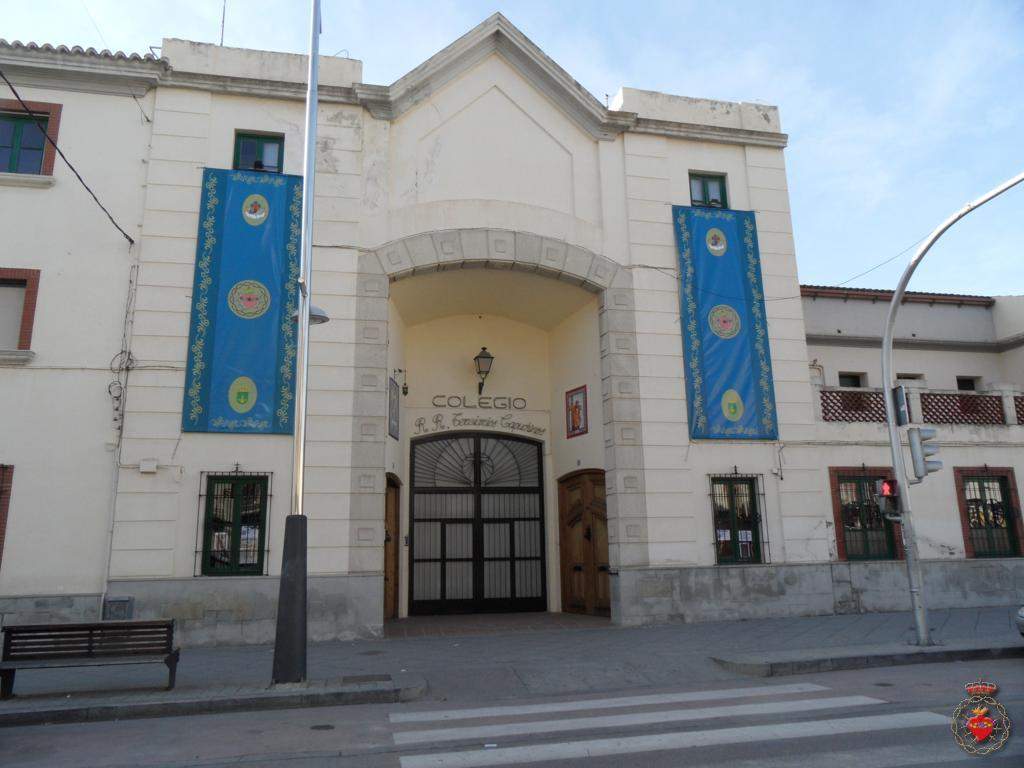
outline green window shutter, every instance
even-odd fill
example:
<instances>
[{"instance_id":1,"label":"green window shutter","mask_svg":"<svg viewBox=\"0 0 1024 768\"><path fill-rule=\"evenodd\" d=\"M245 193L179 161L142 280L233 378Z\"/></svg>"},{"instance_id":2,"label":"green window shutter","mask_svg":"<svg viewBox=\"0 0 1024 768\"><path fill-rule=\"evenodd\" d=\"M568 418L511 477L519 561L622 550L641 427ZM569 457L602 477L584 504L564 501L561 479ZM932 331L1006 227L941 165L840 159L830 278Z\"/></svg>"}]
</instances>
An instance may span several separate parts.
<instances>
[{"instance_id":1,"label":"green window shutter","mask_svg":"<svg viewBox=\"0 0 1024 768\"><path fill-rule=\"evenodd\" d=\"M249 133L236 133L233 161L233 168L244 170L259 170L276 173L281 173L283 164L283 136L273 136ZM257 167L258 162L263 167Z\"/></svg>"},{"instance_id":2,"label":"green window shutter","mask_svg":"<svg viewBox=\"0 0 1024 768\"><path fill-rule=\"evenodd\" d=\"M45 132L47 123L47 119L24 115L0 114L0 172L31 174L41 174L46 141Z\"/></svg>"}]
</instances>

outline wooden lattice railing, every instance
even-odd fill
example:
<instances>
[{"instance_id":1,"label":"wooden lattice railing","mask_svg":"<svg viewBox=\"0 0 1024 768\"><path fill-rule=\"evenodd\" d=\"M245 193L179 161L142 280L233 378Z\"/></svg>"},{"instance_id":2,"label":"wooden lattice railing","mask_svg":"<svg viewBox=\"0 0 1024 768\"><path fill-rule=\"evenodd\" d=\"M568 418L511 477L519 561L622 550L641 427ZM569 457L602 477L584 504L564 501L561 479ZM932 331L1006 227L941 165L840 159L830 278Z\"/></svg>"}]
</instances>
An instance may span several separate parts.
<instances>
[{"instance_id":1,"label":"wooden lattice railing","mask_svg":"<svg viewBox=\"0 0 1024 768\"><path fill-rule=\"evenodd\" d=\"M1018 395L1014 397L1014 404L1018 424L1024 424L1024 396Z\"/></svg>"},{"instance_id":2,"label":"wooden lattice railing","mask_svg":"<svg viewBox=\"0 0 1024 768\"><path fill-rule=\"evenodd\" d=\"M1005 424L1006 420L1001 396L995 395L956 393L942 393L926 392L920 394L922 418L923 423L948 424ZM1020 405L1016 407L1020 414Z\"/></svg>"},{"instance_id":3,"label":"wooden lattice railing","mask_svg":"<svg viewBox=\"0 0 1024 768\"><path fill-rule=\"evenodd\" d=\"M880 390L834 389L821 389L822 416L824 421L845 422L885 422L886 418L883 394Z\"/></svg>"}]
</instances>

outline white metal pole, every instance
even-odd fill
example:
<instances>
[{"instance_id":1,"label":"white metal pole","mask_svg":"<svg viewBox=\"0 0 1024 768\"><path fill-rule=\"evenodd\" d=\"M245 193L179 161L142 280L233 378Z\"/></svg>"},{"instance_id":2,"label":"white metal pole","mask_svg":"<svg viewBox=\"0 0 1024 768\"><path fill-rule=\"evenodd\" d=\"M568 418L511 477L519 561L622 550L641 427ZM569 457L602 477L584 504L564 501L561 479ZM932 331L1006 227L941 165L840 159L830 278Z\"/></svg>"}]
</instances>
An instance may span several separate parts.
<instances>
[{"instance_id":1,"label":"white metal pole","mask_svg":"<svg viewBox=\"0 0 1024 768\"><path fill-rule=\"evenodd\" d=\"M306 107L302 215L302 234L297 321L296 385L292 479L292 504L290 514L286 517L278 601L272 679L275 684L301 683L306 679L307 641L307 521L303 514L304 449L305 440L310 306L310 282L312 267L312 241L318 95L318 47L320 28L320 13L319 0L312 0L310 27L310 45Z\"/></svg>"},{"instance_id":2,"label":"white metal pole","mask_svg":"<svg viewBox=\"0 0 1024 768\"><path fill-rule=\"evenodd\" d=\"M303 186L301 266L300 270L296 368L296 392L294 426L292 514L303 515L304 454L306 415L312 253L318 95L318 57L320 26L320 0L312 0L308 78L306 101Z\"/></svg>"},{"instance_id":3,"label":"white metal pole","mask_svg":"<svg viewBox=\"0 0 1024 768\"><path fill-rule=\"evenodd\" d=\"M901 518L906 563L918 645L926 646L931 644L926 608L922 594L922 576L914 532L908 479L901 442L901 435L897 423L893 389L895 385L893 358L893 339L897 315L910 278L930 248L951 226L971 212L1024 180L1024 171L965 206L941 223L922 244L906 268L894 292L888 311L883 339L881 359L887 421L894 473L902 486L897 496Z\"/></svg>"}]
</instances>

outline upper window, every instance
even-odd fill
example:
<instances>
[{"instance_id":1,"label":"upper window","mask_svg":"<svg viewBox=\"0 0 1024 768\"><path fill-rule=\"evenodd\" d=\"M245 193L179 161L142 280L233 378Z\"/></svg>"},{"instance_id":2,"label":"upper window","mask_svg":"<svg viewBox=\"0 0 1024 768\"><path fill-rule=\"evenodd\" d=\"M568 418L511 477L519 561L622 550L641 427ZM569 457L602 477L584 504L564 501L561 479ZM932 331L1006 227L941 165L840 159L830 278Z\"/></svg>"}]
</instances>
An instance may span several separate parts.
<instances>
[{"instance_id":1,"label":"upper window","mask_svg":"<svg viewBox=\"0 0 1024 768\"><path fill-rule=\"evenodd\" d=\"M45 119L36 120L35 117L0 114L0 171L12 173L41 174L44 149L46 143L44 131L46 123Z\"/></svg>"},{"instance_id":2,"label":"upper window","mask_svg":"<svg viewBox=\"0 0 1024 768\"><path fill-rule=\"evenodd\" d=\"M53 171L55 151L47 136L56 143L62 105L32 102L26 103L32 114L27 114L19 101L0 99L0 173L11 173L50 176Z\"/></svg>"},{"instance_id":3,"label":"upper window","mask_svg":"<svg viewBox=\"0 0 1024 768\"><path fill-rule=\"evenodd\" d=\"M255 170L280 173L282 169L283 149L284 136L242 133L238 133L235 140L234 163L234 169Z\"/></svg>"},{"instance_id":4,"label":"upper window","mask_svg":"<svg viewBox=\"0 0 1024 768\"><path fill-rule=\"evenodd\" d=\"M267 516L269 475L212 475L207 477L202 566L202 575L261 575L263 571Z\"/></svg>"},{"instance_id":5,"label":"upper window","mask_svg":"<svg viewBox=\"0 0 1024 768\"><path fill-rule=\"evenodd\" d=\"M865 375L860 373L840 373L838 377L839 381L839 386L844 387L850 387L859 388L865 386Z\"/></svg>"},{"instance_id":6,"label":"upper window","mask_svg":"<svg viewBox=\"0 0 1024 768\"><path fill-rule=\"evenodd\" d=\"M691 206L727 208L725 176L719 175L697 174L690 174L690 186Z\"/></svg>"},{"instance_id":7,"label":"upper window","mask_svg":"<svg viewBox=\"0 0 1024 768\"><path fill-rule=\"evenodd\" d=\"M956 380L958 391L976 391L979 387L979 380L977 377L967 376L958 376Z\"/></svg>"},{"instance_id":8,"label":"upper window","mask_svg":"<svg viewBox=\"0 0 1024 768\"><path fill-rule=\"evenodd\" d=\"M39 270L0 268L0 351L30 350L35 309L39 280Z\"/></svg>"}]
</instances>

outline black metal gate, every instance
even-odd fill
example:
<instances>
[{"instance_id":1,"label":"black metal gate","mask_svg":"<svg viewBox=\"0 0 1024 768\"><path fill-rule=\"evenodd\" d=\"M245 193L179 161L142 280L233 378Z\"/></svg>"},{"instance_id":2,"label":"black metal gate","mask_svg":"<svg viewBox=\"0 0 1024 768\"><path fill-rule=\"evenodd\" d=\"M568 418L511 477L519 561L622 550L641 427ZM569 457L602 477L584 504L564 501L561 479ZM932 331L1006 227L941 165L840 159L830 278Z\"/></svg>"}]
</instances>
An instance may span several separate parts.
<instances>
[{"instance_id":1,"label":"black metal gate","mask_svg":"<svg viewBox=\"0 0 1024 768\"><path fill-rule=\"evenodd\" d=\"M412 442L410 510L411 527L410 556L410 614L547 610L544 550L544 516L540 442L488 433L449 433Z\"/></svg>"}]
</instances>

